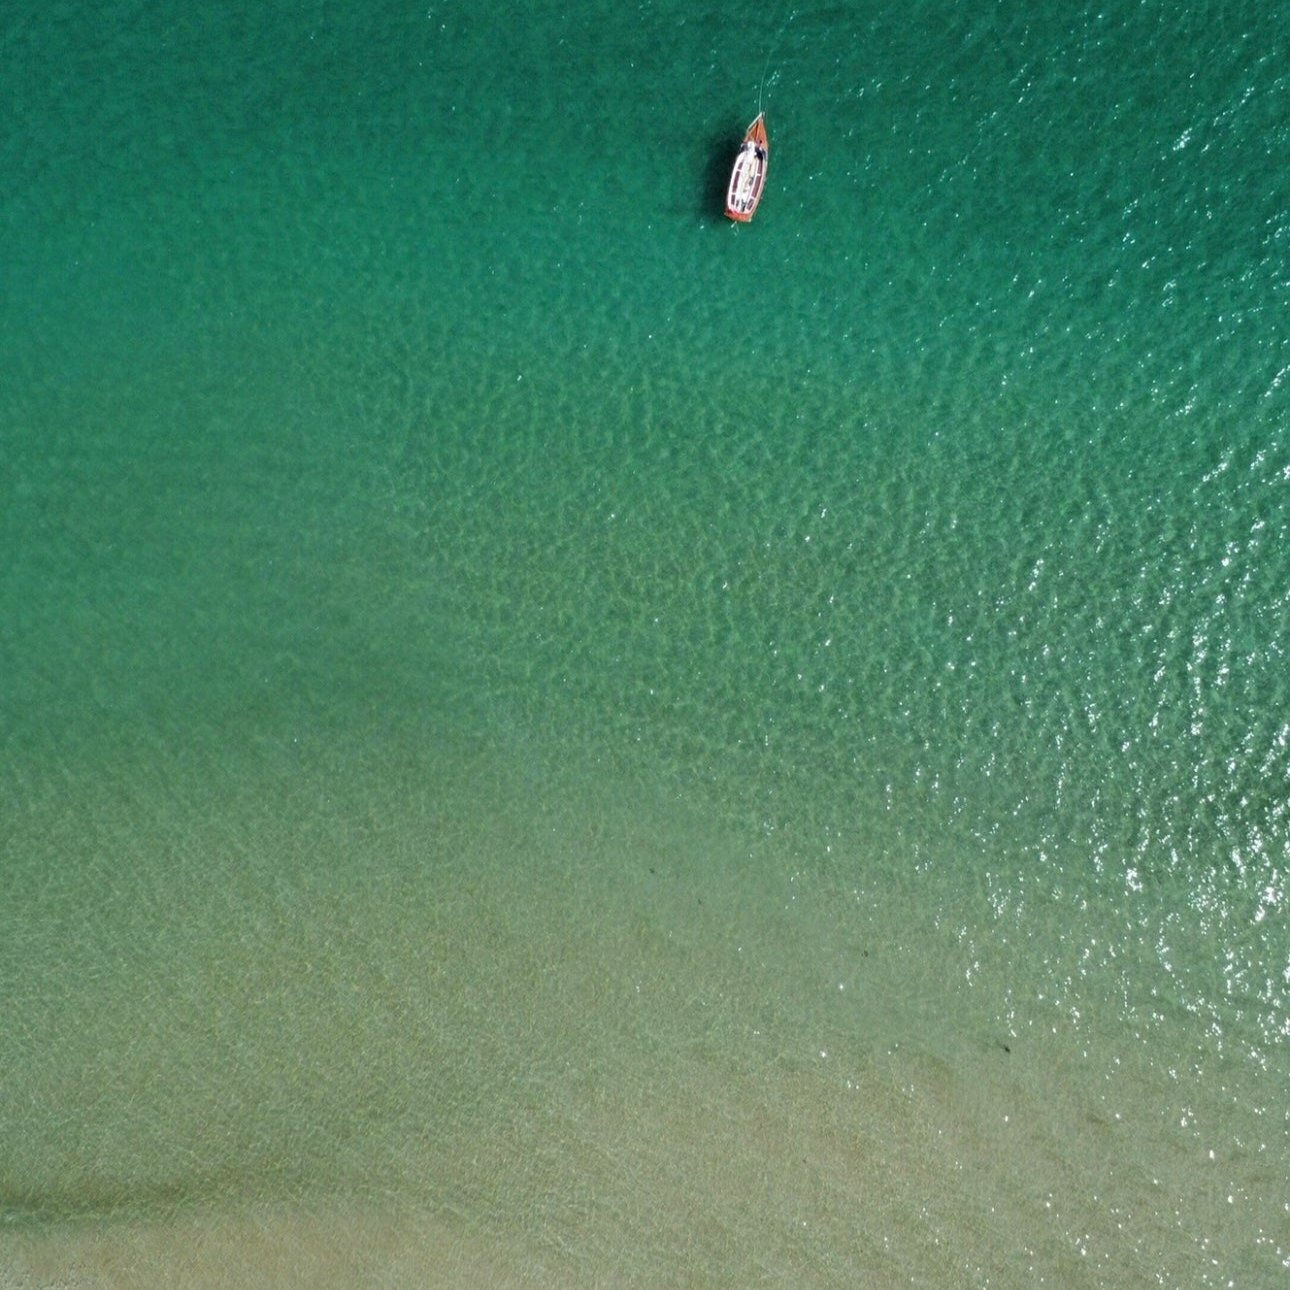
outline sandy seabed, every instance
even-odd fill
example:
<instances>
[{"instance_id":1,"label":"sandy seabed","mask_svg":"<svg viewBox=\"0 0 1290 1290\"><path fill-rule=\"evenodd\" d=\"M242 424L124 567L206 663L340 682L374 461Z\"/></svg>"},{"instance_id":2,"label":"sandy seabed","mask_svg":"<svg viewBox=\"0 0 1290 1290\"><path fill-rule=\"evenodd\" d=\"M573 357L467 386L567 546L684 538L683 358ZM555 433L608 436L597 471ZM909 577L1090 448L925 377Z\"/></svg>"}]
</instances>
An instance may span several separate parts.
<instances>
[{"instance_id":1,"label":"sandy seabed","mask_svg":"<svg viewBox=\"0 0 1290 1290\"><path fill-rule=\"evenodd\" d=\"M853 1066L852 1078L840 1080L828 1060L774 1060L754 1079L699 1057L683 1079L657 1087L608 1088L576 1105L540 1107L526 1127L487 1131L447 1169L441 1197L429 1205L371 1195L294 1204L196 1206L158 1218L108 1218L29 1228L0 1240L0 1287L6 1290L147 1290L151 1287L723 1286L732 1285L1107 1286L1216 1284L1273 1274L1277 1263L1267 1199L1251 1188L1261 1170L1226 1143L1215 1160L1171 1132L1144 1085L1117 1089L1110 1101L1093 1100L1078 1070L1052 1069L1048 1083L1006 1051L986 1046L953 1059L912 1046Z\"/></svg>"},{"instance_id":2,"label":"sandy seabed","mask_svg":"<svg viewBox=\"0 0 1290 1290\"><path fill-rule=\"evenodd\" d=\"M18 1203L0 1231L0 1290L146 1290L150 1287L797 1286L1097 1286L1266 1284L1283 1270L1285 1125L1275 1076L1213 1051L1199 1070L1194 1020L1184 1013L1139 1033L1109 1005L1078 1026L1036 1005L1002 1020L993 1001L1043 965L1019 946L999 946L996 986L967 985L957 931L913 902L859 903L820 878L813 889L780 864L761 866L694 822L657 819L633 796L619 813L576 809L538 783L517 818L438 824L439 837L480 836L433 882L383 834L379 850L342 842L246 872L226 865L190 898L196 943L157 947L121 913L112 945L145 944L155 989L141 994L132 975L97 985L27 1059L28 1103L75 1108L10 1143L8 1190ZM156 865L137 865L125 910L145 909ZM191 842L196 857L229 853L219 837ZM519 784L495 799L524 801Z\"/></svg>"},{"instance_id":3,"label":"sandy seabed","mask_svg":"<svg viewBox=\"0 0 1290 1290\"><path fill-rule=\"evenodd\" d=\"M274 1212L192 1216L168 1223L129 1222L96 1230L77 1230L20 1238L6 1259L11 1267L0 1278L5 1290L71 1290L127 1286L147 1290L179 1286L223 1287L278 1286L346 1287L355 1286L507 1286L531 1283L494 1250L422 1215L416 1219L353 1208L345 1213Z\"/></svg>"}]
</instances>

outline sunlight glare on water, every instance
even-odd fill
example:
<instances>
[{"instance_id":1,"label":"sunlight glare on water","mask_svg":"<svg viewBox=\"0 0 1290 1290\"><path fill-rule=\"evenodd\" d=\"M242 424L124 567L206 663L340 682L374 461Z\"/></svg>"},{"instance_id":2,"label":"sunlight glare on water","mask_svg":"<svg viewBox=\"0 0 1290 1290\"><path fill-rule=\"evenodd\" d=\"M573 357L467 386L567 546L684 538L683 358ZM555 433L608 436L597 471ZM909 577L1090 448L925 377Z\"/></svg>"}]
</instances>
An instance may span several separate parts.
<instances>
[{"instance_id":1,"label":"sunlight glare on water","mask_svg":"<svg viewBox=\"0 0 1290 1290\"><path fill-rule=\"evenodd\" d=\"M736 1284L1267 1285L1287 1268L1290 795L1286 252L1286 37L1250 2L1178 14L1154 3L1010 14L993 5L702 11L660 0L616 11L585 4L504 23L454 3L335 12L41 7L13 22L0 370L0 984L11 1018L0 1036L0 1284ZM773 166L755 222L724 221L720 195L763 73Z\"/></svg>"}]
</instances>

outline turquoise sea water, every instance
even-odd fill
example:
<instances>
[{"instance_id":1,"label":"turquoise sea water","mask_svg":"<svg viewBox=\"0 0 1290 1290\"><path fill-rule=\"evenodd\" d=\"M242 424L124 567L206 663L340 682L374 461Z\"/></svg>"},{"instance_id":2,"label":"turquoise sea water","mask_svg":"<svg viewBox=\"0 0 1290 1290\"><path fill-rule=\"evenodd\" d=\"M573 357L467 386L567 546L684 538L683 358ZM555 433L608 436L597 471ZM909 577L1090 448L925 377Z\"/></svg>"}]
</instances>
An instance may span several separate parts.
<instances>
[{"instance_id":1,"label":"turquoise sea water","mask_svg":"<svg viewBox=\"0 0 1290 1290\"><path fill-rule=\"evenodd\" d=\"M0 389L0 1285L273 1283L353 1284L1265 1285L1290 1267L1290 659L1288 40L1261 4L946 5L530 5L202 6L26 5L1 28ZM747 228L721 219L723 175L762 92L773 144L766 198Z\"/></svg>"}]
</instances>

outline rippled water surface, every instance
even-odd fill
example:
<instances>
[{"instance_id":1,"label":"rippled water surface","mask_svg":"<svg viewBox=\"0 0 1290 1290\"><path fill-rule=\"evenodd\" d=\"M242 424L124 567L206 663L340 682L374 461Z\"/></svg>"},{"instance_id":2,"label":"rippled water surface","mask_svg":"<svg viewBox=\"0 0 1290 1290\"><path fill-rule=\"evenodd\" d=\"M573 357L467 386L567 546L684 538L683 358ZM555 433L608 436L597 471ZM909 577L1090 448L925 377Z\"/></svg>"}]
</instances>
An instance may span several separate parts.
<instances>
[{"instance_id":1,"label":"rippled water surface","mask_svg":"<svg viewBox=\"0 0 1290 1290\"><path fill-rule=\"evenodd\" d=\"M363 1284L1266 1285L1290 1267L1290 933L1290 642L1286 38L1262 5L1105 4L1053 14L1036 6L574 6L483 16L464 4L199 8L30 6L3 33L6 287L0 302L0 985L0 1285ZM721 219L723 173L761 93L773 142L767 194L751 226Z\"/></svg>"}]
</instances>

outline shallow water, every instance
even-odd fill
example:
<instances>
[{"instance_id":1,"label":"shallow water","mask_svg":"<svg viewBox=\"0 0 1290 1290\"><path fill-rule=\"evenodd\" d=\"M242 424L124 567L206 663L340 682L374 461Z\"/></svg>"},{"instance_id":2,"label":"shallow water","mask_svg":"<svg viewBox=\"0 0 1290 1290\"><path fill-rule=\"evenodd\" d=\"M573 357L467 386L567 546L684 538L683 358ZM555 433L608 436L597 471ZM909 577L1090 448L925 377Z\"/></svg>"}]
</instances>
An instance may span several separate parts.
<instances>
[{"instance_id":1,"label":"shallow water","mask_svg":"<svg viewBox=\"0 0 1290 1290\"><path fill-rule=\"evenodd\" d=\"M13 24L3 329L0 620L0 977L10 1019L0 1039L0 1284L283 1281L284 1250L309 1283L578 1284L1252 1284L1290 1261L1287 1118L1287 517L1284 38L1255 5L1214 6L1184 22L1153 5L1010 17L992 7L719 13L660 3L485 23L457 5L327 13L46 8ZM755 102L766 52L773 167L761 213L746 229L720 219L721 172Z\"/></svg>"}]
</instances>

